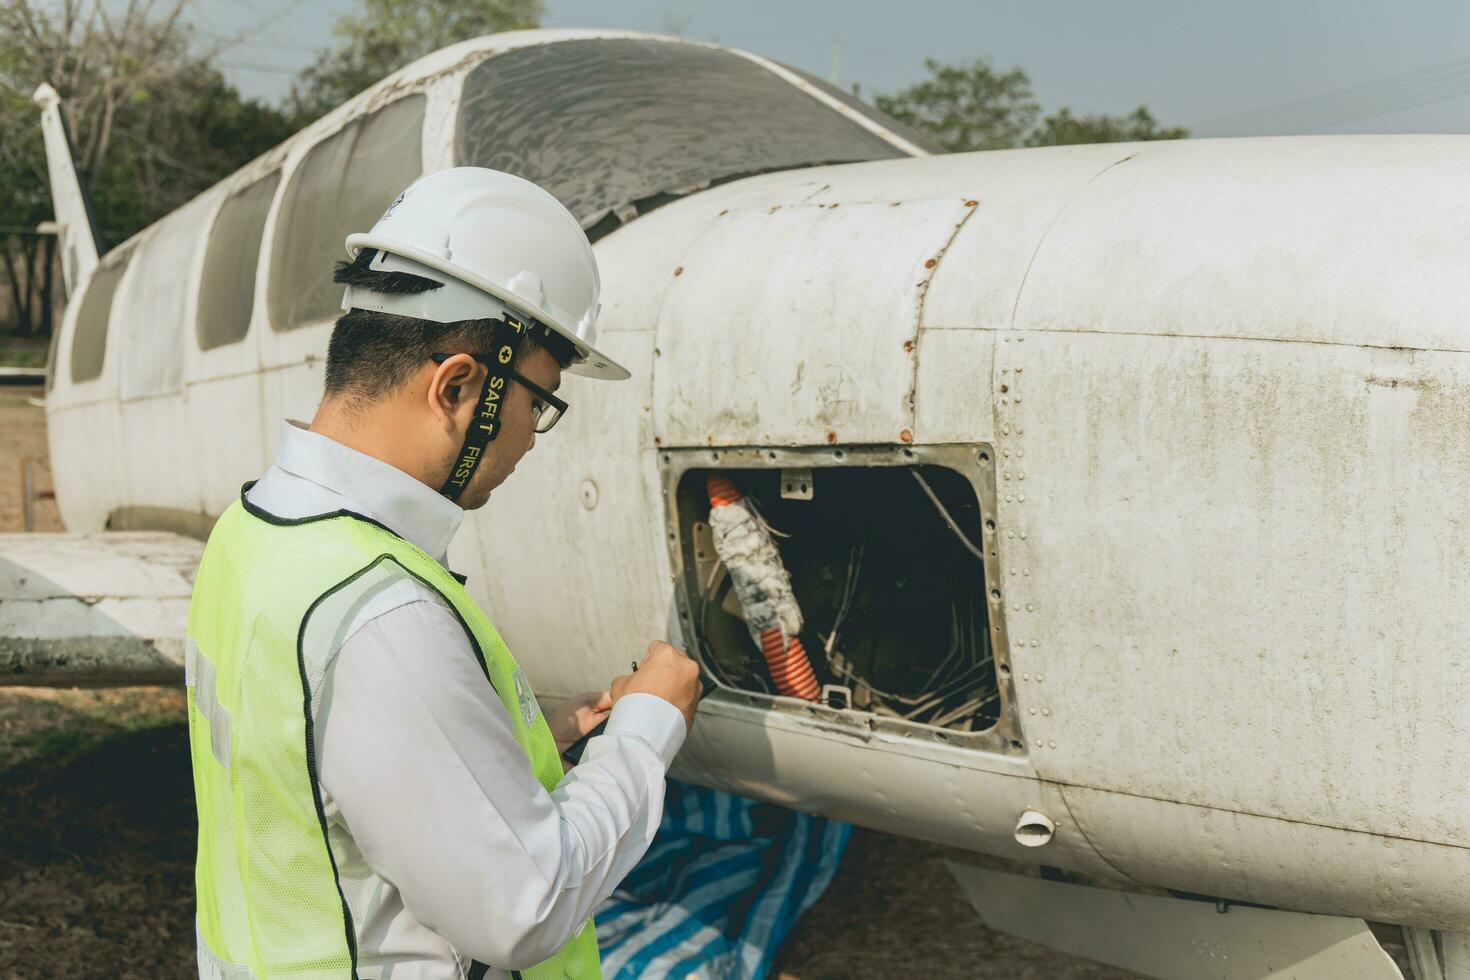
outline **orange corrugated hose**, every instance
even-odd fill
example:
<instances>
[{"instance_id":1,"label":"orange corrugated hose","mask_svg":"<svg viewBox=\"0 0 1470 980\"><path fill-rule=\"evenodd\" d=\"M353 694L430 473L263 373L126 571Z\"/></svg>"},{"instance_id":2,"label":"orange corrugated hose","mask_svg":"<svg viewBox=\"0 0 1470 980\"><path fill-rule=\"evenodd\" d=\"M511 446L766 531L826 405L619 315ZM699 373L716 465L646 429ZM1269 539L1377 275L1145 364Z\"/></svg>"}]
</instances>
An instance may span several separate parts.
<instances>
[{"instance_id":1,"label":"orange corrugated hose","mask_svg":"<svg viewBox=\"0 0 1470 980\"><path fill-rule=\"evenodd\" d=\"M761 632L762 649L772 677L779 691L783 694L811 701L819 700L820 689L803 646L798 637L792 637L783 650L783 633L778 627Z\"/></svg>"},{"instance_id":2,"label":"orange corrugated hose","mask_svg":"<svg viewBox=\"0 0 1470 980\"><path fill-rule=\"evenodd\" d=\"M820 696L820 688L803 645L798 638L793 636L785 643L781 628L771 628L760 633L762 651L772 678L781 694L816 701ZM706 482L711 509L739 502L743 496L728 477L720 473L711 473Z\"/></svg>"},{"instance_id":3,"label":"orange corrugated hose","mask_svg":"<svg viewBox=\"0 0 1470 980\"><path fill-rule=\"evenodd\" d=\"M707 479L707 489L711 507L722 506L738 502L743 499L743 495L734 484L730 478L721 473L711 472Z\"/></svg>"}]
</instances>

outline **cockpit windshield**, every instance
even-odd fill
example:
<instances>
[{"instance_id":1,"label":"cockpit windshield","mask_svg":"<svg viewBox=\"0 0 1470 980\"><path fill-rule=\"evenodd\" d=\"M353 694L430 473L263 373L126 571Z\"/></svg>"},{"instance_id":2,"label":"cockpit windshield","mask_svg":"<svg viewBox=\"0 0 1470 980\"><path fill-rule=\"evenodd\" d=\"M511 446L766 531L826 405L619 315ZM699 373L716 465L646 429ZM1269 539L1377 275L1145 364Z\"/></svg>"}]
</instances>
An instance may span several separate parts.
<instances>
[{"instance_id":1,"label":"cockpit windshield","mask_svg":"<svg viewBox=\"0 0 1470 980\"><path fill-rule=\"evenodd\" d=\"M643 39L585 39L524 47L487 59L468 73L462 94L457 133L458 163L507 171L531 179L558 197L576 216L594 240L641 213L686 194L731 179L793 167L894 158L909 155L904 142L931 148L876 110L805 75L800 79L842 105L841 110L748 57L704 44ZM886 137L847 113L856 113L898 138Z\"/></svg>"}]
</instances>

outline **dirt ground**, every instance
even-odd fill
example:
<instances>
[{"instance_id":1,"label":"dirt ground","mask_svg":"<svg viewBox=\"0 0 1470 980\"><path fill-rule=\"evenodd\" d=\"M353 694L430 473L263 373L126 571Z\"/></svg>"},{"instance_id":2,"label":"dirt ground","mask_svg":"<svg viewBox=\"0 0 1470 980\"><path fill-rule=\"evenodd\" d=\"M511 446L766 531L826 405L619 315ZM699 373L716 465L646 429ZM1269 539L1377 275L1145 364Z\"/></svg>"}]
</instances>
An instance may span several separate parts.
<instances>
[{"instance_id":1,"label":"dirt ground","mask_svg":"<svg viewBox=\"0 0 1470 980\"><path fill-rule=\"evenodd\" d=\"M136 688L105 691L0 689L0 960L0 980L58 977L192 978L194 811L182 691ZM1127 980L1135 975L1070 957L986 929L941 863L963 853L859 829L829 890L799 923L780 951L775 970L783 980L873 980L894 977L958 980ZM21 530L18 459L46 459L44 414L26 401L40 392L0 388L0 532ZM37 502L37 530L60 530L54 501ZM38 489L50 490L49 473L40 469Z\"/></svg>"},{"instance_id":2,"label":"dirt ground","mask_svg":"<svg viewBox=\"0 0 1470 980\"><path fill-rule=\"evenodd\" d=\"M48 459L44 411L30 403L29 399L42 397L41 388L0 386L0 532L23 530L21 511L21 462L28 460L35 462L34 477L37 493L52 491L51 474L46 464ZM44 498L36 501L34 511L37 531L57 531L63 529L54 499Z\"/></svg>"}]
</instances>

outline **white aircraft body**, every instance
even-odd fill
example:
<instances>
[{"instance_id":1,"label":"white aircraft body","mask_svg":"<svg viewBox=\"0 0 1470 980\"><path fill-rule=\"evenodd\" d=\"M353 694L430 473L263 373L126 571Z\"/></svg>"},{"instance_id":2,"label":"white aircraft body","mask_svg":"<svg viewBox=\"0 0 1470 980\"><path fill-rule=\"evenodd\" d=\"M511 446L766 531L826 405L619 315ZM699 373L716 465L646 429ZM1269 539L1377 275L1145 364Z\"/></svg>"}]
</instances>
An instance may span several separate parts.
<instances>
[{"instance_id":1,"label":"white aircraft body","mask_svg":"<svg viewBox=\"0 0 1470 980\"><path fill-rule=\"evenodd\" d=\"M594 239L603 279L600 345L635 375L620 385L567 378L568 415L484 510L470 514L450 554L548 701L605 683L655 638L673 633L719 681L674 769L677 778L1050 871L1038 878L955 866L964 890L993 925L1158 977L1470 978L1470 618L1470 138L1449 136L1230 139L929 155L921 140L818 82L746 52L677 39L599 30L494 35L447 48L396 73L89 265L86 220L75 194L58 193L58 219L79 277L54 349L46 404L54 480L72 563L96 570L112 540L147 558L128 529L198 536L270 464L281 419L312 416L340 291L328 279L347 231L363 229L418 174L465 163L503 168L542 182L572 208ZM708 538L705 474L733 475L777 530L828 689L817 704L772 689ZM171 586L149 608L156 637L184 627L176 555Z\"/></svg>"}]
</instances>

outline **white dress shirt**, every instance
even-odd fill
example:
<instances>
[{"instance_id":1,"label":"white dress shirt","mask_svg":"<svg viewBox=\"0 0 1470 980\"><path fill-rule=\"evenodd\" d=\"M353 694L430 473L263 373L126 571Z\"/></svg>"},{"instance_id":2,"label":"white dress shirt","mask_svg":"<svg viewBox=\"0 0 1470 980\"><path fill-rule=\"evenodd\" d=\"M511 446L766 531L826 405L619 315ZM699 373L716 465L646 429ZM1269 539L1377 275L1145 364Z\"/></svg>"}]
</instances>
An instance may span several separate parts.
<instances>
[{"instance_id":1,"label":"white dress shirt","mask_svg":"<svg viewBox=\"0 0 1470 980\"><path fill-rule=\"evenodd\" d=\"M447 980L467 975L473 960L490 965L492 977L539 962L559 949L645 853L659 825L667 767L685 739L684 715L669 702L649 694L625 694L613 709L604 734L589 743L581 763L549 794L535 778L501 702L480 668L462 626L434 590L408 580L376 597L354 616L340 652L326 674L315 720L317 766L332 851L356 929L360 976L365 980ZM246 496L251 504L280 517L299 518L346 509L377 520L442 563L464 515L460 507L402 471L292 423L285 423L274 464Z\"/></svg>"}]
</instances>

